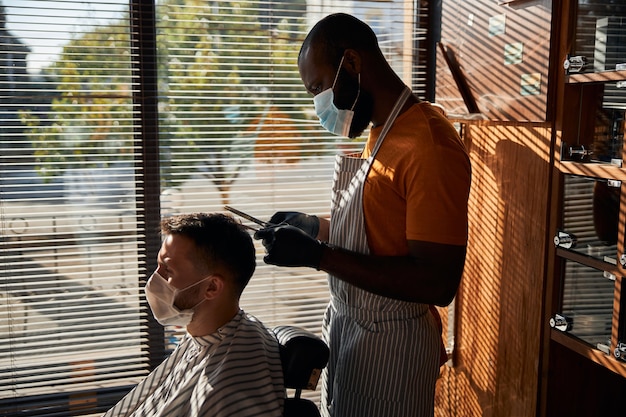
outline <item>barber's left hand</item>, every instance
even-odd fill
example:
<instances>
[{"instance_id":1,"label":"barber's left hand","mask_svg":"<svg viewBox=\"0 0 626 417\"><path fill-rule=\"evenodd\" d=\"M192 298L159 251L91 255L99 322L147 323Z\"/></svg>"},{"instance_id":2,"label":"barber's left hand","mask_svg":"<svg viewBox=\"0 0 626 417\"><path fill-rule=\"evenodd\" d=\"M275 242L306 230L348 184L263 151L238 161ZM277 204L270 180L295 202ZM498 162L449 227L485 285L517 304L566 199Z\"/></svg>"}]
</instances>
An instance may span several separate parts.
<instances>
[{"instance_id":1,"label":"barber's left hand","mask_svg":"<svg viewBox=\"0 0 626 417\"><path fill-rule=\"evenodd\" d=\"M297 227L284 224L265 228L255 232L254 239L261 239L267 253L264 259L265 263L281 266L288 266L292 267L301 266L306 266L318 269L324 248L324 246L321 242L314 239Z\"/></svg>"}]
</instances>

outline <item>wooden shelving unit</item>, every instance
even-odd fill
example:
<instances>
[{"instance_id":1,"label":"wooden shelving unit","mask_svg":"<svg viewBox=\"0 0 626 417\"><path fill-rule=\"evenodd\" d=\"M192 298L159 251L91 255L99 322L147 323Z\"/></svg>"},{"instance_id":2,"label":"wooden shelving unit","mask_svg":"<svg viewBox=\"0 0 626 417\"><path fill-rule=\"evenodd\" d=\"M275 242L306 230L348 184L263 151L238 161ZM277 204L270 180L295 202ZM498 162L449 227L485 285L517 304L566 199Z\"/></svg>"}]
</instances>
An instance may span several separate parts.
<instances>
[{"instance_id":1,"label":"wooden shelving unit","mask_svg":"<svg viewBox=\"0 0 626 417\"><path fill-rule=\"evenodd\" d=\"M551 336L552 340L583 356L585 358L623 377L626 377L626 362L620 361L614 358L612 353L608 354L577 339L557 330L552 329L551 332Z\"/></svg>"},{"instance_id":2,"label":"wooden shelving unit","mask_svg":"<svg viewBox=\"0 0 626 417\"><path fill-rule=\"evenodd\" d=\"M571 84L578 83L602 83L618 81L626 81L626 70L615 70L611 71L608 71L589 73L571 74L566 77L566 82Z\"/></svg>"},{"instance_id":3,"label":"wooden shelving unit","mask_svg":"<svg viewBox=\"0 0 626 417\"><path fill-rule=\"evenodd\" d=\"M556 161L556 167L564 174L569 174L590 177L605 178L626 181L626 170L618 166L607 163L581 163L569 161Z\"/></svg>"},{"instance_id":4,"label":"wooden shelving unit","mask_svg":"<svg viewBox=\"0 0 626 417\"><path fill-rule=\"evenodd\" d=\"M550 231L557 237L563 232L567 238L579 236L578 243L568 247L556 239L549 257L546 317L554 325L554 318L567 318L567 325L548 327L544 370L549 375L540 400L540 415L623 415L626 411L626 404L621 400L626 392L626 362L623 355L614 353L626 343L626 313L622 296L626 273L626 148L623 141L626 104L626 89L618 88L617 82L626 80L626 70L608 70L585 73L561 74L554 77L557 107L555 112L554 169L551 205ZM560 62L571 55L584 57L597 69L595 35L587 23L580 35L576 33L584 20L611 12L599 3L591 6L576 0L563 0L558 49L554 52ZM563 390L581 393L584 385L584 396L564 403L556 395ZM585 7L596 7L591 14Z\"/></svg>"}]
</instances>

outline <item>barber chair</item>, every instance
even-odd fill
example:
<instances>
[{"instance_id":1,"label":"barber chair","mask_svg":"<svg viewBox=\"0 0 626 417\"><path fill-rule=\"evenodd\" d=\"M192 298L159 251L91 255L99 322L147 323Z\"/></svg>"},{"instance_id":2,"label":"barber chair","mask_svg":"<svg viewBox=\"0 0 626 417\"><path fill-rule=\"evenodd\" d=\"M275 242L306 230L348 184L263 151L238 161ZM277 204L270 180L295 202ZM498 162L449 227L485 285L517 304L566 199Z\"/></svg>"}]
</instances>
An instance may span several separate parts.
<instances>
[{"instance_id":1,"label":"barber chair","mask_svg":"<svg viewBox=\"0 0 626 417\"><path fill-rule=\"evenodd\" d=\"M286 396L283 417L320 417L320 412L314 402L301 397L302 390L315 390L322 370L327 364L329 357L329 348L318 336L301 328L293 326L277 326L273 331L280 345L280 352L284 378L285 388L295 390L293 397Z\"/></svg>"}]
</instances>

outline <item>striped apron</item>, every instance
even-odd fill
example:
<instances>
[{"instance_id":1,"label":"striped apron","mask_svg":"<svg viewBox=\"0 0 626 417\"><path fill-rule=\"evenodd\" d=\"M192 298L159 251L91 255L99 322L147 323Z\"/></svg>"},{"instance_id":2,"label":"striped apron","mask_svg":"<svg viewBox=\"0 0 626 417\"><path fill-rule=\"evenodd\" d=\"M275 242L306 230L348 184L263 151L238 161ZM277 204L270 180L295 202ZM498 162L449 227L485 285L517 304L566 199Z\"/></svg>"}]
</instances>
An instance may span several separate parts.
<instances>
[{"instance_id":1,"label":"striped apron","mask_svg":"<svg viewBox=\"0 0 626 417\"><path fill-rule=\"evenodd\" d=\"M426 304L411 303L380 296L360 289L329 274L331 300L324 316L323 335L331 350L330 359L322 380L322 415L326 417L404 417L433 416L434 389L439 370L440 332ZM363 190L366 178L376 154L411 91L408 86L398 100L384 127L372 153L366 160L359 155L337 156L334 176L329 243L363 254L369 254L362 205Z\"/></svg>"}]
</instances>

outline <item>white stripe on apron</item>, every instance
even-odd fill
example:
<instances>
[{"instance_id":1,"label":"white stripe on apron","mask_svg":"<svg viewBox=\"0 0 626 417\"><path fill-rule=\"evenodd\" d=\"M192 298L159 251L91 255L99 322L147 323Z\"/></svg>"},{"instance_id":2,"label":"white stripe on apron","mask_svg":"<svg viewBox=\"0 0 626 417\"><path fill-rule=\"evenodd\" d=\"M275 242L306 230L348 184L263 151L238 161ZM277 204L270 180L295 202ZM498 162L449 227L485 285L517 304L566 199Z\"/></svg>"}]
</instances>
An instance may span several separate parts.
<instances>
[{"instance_id":1,"label":"white stripe on apron","mask_svg":"<svg viewBox=\"0 0 626 417\"><path fill-rule=\"evenodd\" d=\"M323 335L331 350L330 360L322 379L322 415L326 417L390 417L433 416L434 387L438 372L440 334L426 304L410 303L384 297L365 291L329 275L331 299L324 318ZM337 156L334 176L329 243L360 253L369 254L363 211L363 191L365 180L378 150L411 91L407 86L396 103L383 128L370 157L363 160L359 155Z\"/></svg>"}]
</instances>

